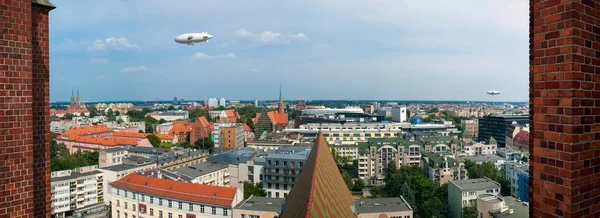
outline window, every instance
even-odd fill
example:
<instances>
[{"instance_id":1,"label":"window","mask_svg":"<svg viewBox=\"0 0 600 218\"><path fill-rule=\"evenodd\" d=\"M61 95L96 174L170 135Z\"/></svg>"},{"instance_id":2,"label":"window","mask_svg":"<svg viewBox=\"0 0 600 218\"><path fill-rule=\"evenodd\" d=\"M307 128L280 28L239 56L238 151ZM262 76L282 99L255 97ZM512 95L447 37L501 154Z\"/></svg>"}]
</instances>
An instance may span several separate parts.
<instances>
[{"instance_id":1,"label":"window","mask_svg":"<svg viewBox=\"0 0 600 218\"><path fill-rule=\"evenodd\" d=\"M279 198L279 192L276 192L276 198Z\"/></svg>"},{"instance_id":2,"label":"window","mask_svg":"<svg viewBox=\"0 0 600 218\"><path fill-rule=\"evenodd\" d=\"M121 190L117 189L117 195L120 195L120 191Z\"/></svg>"},{"instance_id":3,"label":"window","mask_svg":"<svg viewBox=\"0 0 600 218\"><path fill-rule=\"evenodd\" d=\"M163 218L163 211L159 211L159 218Z\"/></svg>"},{"instance_id":4,"label":"window","mask_svg":"<svg viewBox=\"0 0 600 218\"><path fill-rule=\"evenodd\" d=\"M172 218L172 213L168 213L168 218Z\"/></svg>"},{"instance_id":5,"label":"window","mask_svg":"<svg viewBox=\"0 0 600 218\"><path fill-rule=\"evenodd\" d=\"M125 195L123 196L128 197L128 195L127 191L124 191Z\"/></svg>"},{"instance_id":6,"label":"window","mask_svg":"<svg viewBox=\"0 0 600 218\"><path fill-rule=\"evenodd\" d=\"M134 204L132 204L132 209L135 213L136 209L136 205Z\"/></svg>"},{"instance_id":7,"label":"window","mask_svg":"<svg viewBox=\"0 0 600 218\"><path fill-rule=\"evenodd\" d=\"M162 206L163 205L162 201L163 200L159 198L159 205Z\"/></svg>"},{"instance_id":8,"label":"window","mask_svg":"<svg viewBox=\"0 0 600 218\"><path fill-rule=\"evenodd\" d=\"M284 190L288 190L288 185L286 184L282 185L284 186Z\"/></svg>"},{"instance_id":9,"label":"window","mask_svg":"<svg viewBox=\"0 0 600 218\"><path fill-rule=\"evenodd\" d=\"M141 201L145 201L145 197L142 193L141 197Z\"/></svg>"},{"instance_id":10,"label":"window","mask_svg":"<svg viewBox=\"0 0 600 218\"><path fill-rule=\"evenodd\" d=\"M241 214L241 218L246 218L246 215L245 214Z\"/></svg>"},{"instance_id":11,"label":"window","mask_svg":"<svg viewBox=\"0 0 600 218\"><path fill-rule=\"evenodd\" d=\"M303 167L303 162L299 162L300 167Z\"/></svg>"},{"instance_id":12,"label":"window","mask_svg":"<svg viewBox=\"0 0 600 218\"><path fill-rule=\"evenodd\" d=\"M149 213L150 216L154 216L154 212L152 208L150 208Z\"/></svg>"},{"instance_id":13,"label":"window","mask_svg":"<svg viewBox=\"0 0 600 218\"><path fill-rule=\"evenodd\" d=\"M204 205L200 205L200 212L203 213L204 213Z\"/></svg>"},{"instance_id":14,"label":"window","mask_svg":"<svg viewBox=\"0 0 600 218\"><path fill-rule=\"evenodd\" d=\"M182 206L182 202L179 202L178 205L178 209L182 209L183 207Z\"/></svg>"},{"instance_id":15,"label":"window","mask_svg":"<svg viewBox=\"0 0 600 218\"><path fill-rule=\"evenodd\" d=\"M132 191L132 196L135 201L136 198L136 193L133 193Z\"/></svg>"},{"instance_id":16,"label":"window","mask_svg":"<svg viewBox=\"0 0 600 218\"><path fill-rule=\"evenodd\" d=\"M280 186L279 184L276 184L276 190L279 190Z\"/></svg>"},{"instance_id":17,"label":"window","mask_svg":"<svg viewBox=\"0 0 600 218\"><path fill-rule=\"evenodd\" d=\"M172 206L172 200L168 200L168 207L171 208Z\"/></svg>"},{"instance_id":18,"label":"window","mask_svg":"<svg viewBox=\"0 0 600 218\"><path fill-rule=\"evenodd\" d=\"M189 211L193 211L193 204L190 203L189 206Z\"/></svg>"},{"instance_id":19,"label":"window","mask_svg":"<svg viewBox=\"0 0 600 218\"><path fill-rule=\"evenodd\" d=\"M225 207L223 210L223 216L228 216L228 211Z\"/></svg>"},{"instance_id":20,"label":"window","mask_svg":"<svg viewBox=\"0 0 600 218\"><path fill-rule=\"evenodd\" d=\"M127 218L128 218L128 214L126 213L124 213L124 217Z\"/></svg>"},{"instance_id":21,"label":"window","mask_svg":"<svg viewBox=\"0 0 600 218\"><path fill-rule=\"evenodd\" d=\"M128 209L128 206L127 202L124 202L124 208L127 209Z\"/></svg>"},{"instance_id":22,"label":"window","mask_svg":"<svg viewBox=\"0 0 600 218\"><path fill-rule=\"evenodd\" d=\"M118 199L117 201L117 207L121 206L120 205L120 201Z\"/></svg>"},{"instance_id":23,"label":"window","mask_svg":"<svg viewBox=\"0 0 600 218\"><path fill-rule=\"evenodd\" d=\"M284 161L283 164L285 166L287 166L287 161Z\"/></svg>"},{"instance_id":24,"label":"window","mask_svg":"<svg viewBox=\"0 0 600 218\"><path fill-rule=\"evenodd\" d=\"M182 218L182 215L178 215L178 218Z\"/></svg>"},{"instance_id":25,"label":"window","mask_svg":"<svg viewBox=\"0 0 600 218\"><path fill-rule=\"evenodd\" d=\"M153 204L153 201L154 199L151 195L150 199L150 203Z\"/></svg>"},{"instance_id":26,"label":"window","mask_svg":"<svg viewBox=\"0 0 600 218\"><path fill-rule=\"evenodd\" d=\"M116 210L117 218L120 218L120 211L118 210Z\"/></svg>"},{"instance_id":27,"label":"window","mask_svg":"<svg viewBox=\"0 0 600 218\"><path fill-rule=\"evenodd\" d=\"M275 162L276 167L277 166L279 166L279 161L277 159Z\"/></svg>"},{"instance_id":28,"label":"window","mask_svg":"<svg viewBox=\"0 0 600 218\"><path fill-rule=\"evenodd\" d=\"M216 215L216 207L212 207L212 214L215 215Z\"/></svg>"}]
</instances>

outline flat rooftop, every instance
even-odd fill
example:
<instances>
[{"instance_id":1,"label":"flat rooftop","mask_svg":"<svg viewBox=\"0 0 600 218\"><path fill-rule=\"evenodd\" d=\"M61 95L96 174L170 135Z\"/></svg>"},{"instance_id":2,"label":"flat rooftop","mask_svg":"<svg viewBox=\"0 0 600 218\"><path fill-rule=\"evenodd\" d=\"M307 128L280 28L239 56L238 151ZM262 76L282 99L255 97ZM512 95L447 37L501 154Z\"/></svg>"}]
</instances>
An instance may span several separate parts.
<instances>
[{"instance_id":1,"label":"flat rooftop","mask_svg":"<svg viewBox=\"0 0 600 218\"><path fill-rule=\"evenodd\" d=\"M121 171L133 169L150 165L155 164L153 163L147 163L149 164L141 165L129 165L125 164L115 165L109 167L99 168L103 170L114 171Z\"/></svg>"},{"instance_id":2,"label":"flat rooftop","mask_svg":"<svg viewBox=\"0 0 600 218\"><path fill-rule=\"evenodd\" d=\"M225 169L229 166L226 165L206 162L201 162L203 163L200 163L184 167L178 168L171 171L174 172L187 176L191 178L195 178L201 176L214 172Z\"/></svg>"},{"instance_id":3,"label":"flat rooftop","mask_svg":"<svg viewBox=\"0 0 600 218\"><path fill-rule=\"evenodd\" d=\"M485 155L467 156L462 156L457 158L458 161L460 162L464 162L467 160L471 160L477 163L483 162L487 161L494 162L502 160L506 160L506 159L500 156L493 154L488 154L490 155Z\"/></svg>"},{"instance_id":4,"label":"flat rooftop","mask_svg":"<svg viewBox=\"0 0 600 218\"><path fill-rule=\"evenodd\" d=\"M503 212L497 211L490 211L490 214L495 218L515 218L528 217L529 215L529 205L523 202L518 201L518 200L511 196L507 197L504 197L505 205L510 209L508 210ZM510 214L509 210L512 209L514 213Z\"/></svg>"},{"instance_id":5,"label":"flat rooftop","mask_svg":"<svg viewBox=\"0 0 600 218\"><path fill-rule=\"evenodd\" d=\"M354 203L356 210L359 214L366 213L380 213L393 212L408 211L412 211L412 209L403 199L399 197L393 198L385 198L363 199L358 199L354 200Z\"/></svg>"},{"instance_id":6,"label":"flat rooftop","mask_svg":"<svg viewBox=\"0 0 600 218\"><path fill-rule=\"evenodd\" d=\"M234 209L240 209L252 211L265 211L274 212L278 213L281 212L282 205L285 203L285 199L281 198L274 198L254 196L252 196L249 198L241 202L237 205L236 205Z\"/></svg>"},{"instance_id":7,"label":"flat rooftop","mask_svg":"<svg viewBox=\"0 0 600 218\"><path fill-rule=\"evenodd\" d=\"M477 178L479 179L458 180L451 181L451 183L455 185L459 188L464 191L477 190L498 189L500 188L500 184L490 179L486 178Z\"/></svg>"},{"instance_id":8,"label":"flat rooftop","mask_svg":"<svg viewBox=\"0 0 600 218\"><path fill-rule=\"evenodd\" d=\"M83 173L71 172L71 174L67 176L57 177L51 178L51 183L53 182L57 182L70 180L77 179L77 178L89 176L102 173L103 172L97 171L99 170L96 170L92 171Z\"/></svg>"}]
</instances>

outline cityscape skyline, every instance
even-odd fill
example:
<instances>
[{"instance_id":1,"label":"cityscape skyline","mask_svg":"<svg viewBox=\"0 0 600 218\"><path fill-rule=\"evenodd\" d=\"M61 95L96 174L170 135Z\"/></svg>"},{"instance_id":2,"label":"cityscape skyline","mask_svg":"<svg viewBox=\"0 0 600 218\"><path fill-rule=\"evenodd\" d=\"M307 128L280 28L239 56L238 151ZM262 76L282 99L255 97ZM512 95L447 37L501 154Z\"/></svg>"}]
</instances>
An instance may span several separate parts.
<instances>
[{"instance_id":1,"label":"cityscape skyline","mask_svg":"<svg viewBox=\"0 0 600 218\"><path fill-rule=\"evenodd\" d=\"M79 86L86 101L141 100L168 99L176 96L186 99L196 99L205 96L226 96L230 99L255 99L259 96L269 96L283 83L286 99L388 99L525 101L528 97L527 28L527 2L511 1L506 3L480 2L440 3L439 8L416 2L393 2L365 7L361 4L309 3L294 3L290 5L242 2L226 6L219 2L208 2L200 7L188 7L194 3L173 4L166 2L112 1L100 3L66 2L58 0L56 4L63 6L64 10L56 10L50 18L51 72L51 101L68 100L69 90L55 87ZM216 37L208 42L189 46L175 43L172 38L181 33L208 31ZM484 92L499 89L503 94L492 98ZM473 13L462 13L458 10L446 10L450 8L472 9ZM105 13L108 9L124 12L114 16ZM427 16L417 16L425 11L433 11ZM253 90L244 93L237 90ZM448 75L458 78L449 80ZM96 10L83 10L90 7Z\"/></svg>"}]
</instances>

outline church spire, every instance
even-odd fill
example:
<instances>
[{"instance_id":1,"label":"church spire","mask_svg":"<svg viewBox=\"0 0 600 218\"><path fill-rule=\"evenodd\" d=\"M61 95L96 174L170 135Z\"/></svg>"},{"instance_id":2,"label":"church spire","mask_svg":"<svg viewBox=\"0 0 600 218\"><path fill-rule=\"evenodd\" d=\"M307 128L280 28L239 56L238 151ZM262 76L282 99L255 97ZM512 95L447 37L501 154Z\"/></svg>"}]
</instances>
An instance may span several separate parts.
<instances>
[{"instance_id":1,"label":"church spire","mask_svg":"<svg viewBox=\"0 0 600 218\"><path fill-rule=\"evenodd\" d=\"M279 102L282 103L283 102L282 99L282 86L280 82L279 96Z\"/></svg>"},{"instance_id":2,"label":"church spire","mask_svg":"<svg viewBox=\"0 0 600 218\"><path fill-rule=\"evenodd\" d=\"M279 98L278 107L278 113L282 114L285 113L284 105L282 97L282 87L280 82Z\"/></svg>"}]
</instances>

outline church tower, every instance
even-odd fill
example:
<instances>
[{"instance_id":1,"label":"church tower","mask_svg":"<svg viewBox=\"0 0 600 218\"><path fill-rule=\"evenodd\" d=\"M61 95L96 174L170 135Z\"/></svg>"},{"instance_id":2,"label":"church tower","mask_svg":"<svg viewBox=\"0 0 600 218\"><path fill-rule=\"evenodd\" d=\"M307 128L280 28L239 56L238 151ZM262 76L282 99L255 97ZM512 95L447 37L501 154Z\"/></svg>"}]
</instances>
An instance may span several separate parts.
<instances>
[{"instance_id":1,"label":"church tower","mask_svg":"<svg viewBox=\"0 0 600 218\"><path fill-rule=\"evenodd\" d=\"M283 100L282 99L282 88L280 83L279 97L278 106L278 113L282 114L285 113Z\"/></svg>"},{"instance_id":2,"label":"church tower","mask_svg":"<svg viewBox=\"0 0 600 218\"><path fill-rule=\"evenodd\" d=\"M77 94L75 102L76 100L76 106L77 108L81 108L81 105L79 92L79 88L77 88Z\"/></svg>"},{"instance_id":3,"label":"church tower","mask_svg":"<svg viewBox=\"0 0 600 218\"><path fill-rule=\"evenodd\" d=\"M72 87L72 94L70 98L70 106L71 108L75 106L75 102L74 91Z\"/></svg>"}]
</instances>

